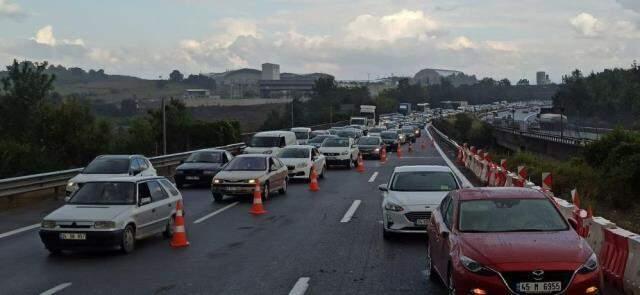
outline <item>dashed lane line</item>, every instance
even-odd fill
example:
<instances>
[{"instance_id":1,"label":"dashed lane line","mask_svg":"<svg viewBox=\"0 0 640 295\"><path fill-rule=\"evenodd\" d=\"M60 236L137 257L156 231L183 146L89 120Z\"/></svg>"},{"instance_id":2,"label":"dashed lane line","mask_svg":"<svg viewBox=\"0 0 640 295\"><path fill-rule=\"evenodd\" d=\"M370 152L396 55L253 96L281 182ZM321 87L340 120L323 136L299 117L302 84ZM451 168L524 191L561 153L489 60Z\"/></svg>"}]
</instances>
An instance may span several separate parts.
<instances>
[{"instance_id":1,"label":"dashed lane line","mask_svg":"<svg viewBox=\"0 0 640 295\"><path fill-rule=\"evenodd\" d=\"M289 293L289 295L304 295L307 290L309 286L309 282L310 278L308 277L300 277L293 287Z\"/></svg>"},{"instance_id":2,"label":"dashed lane line","mask_svg":"<svg viewBox=\"0 0 640 295\"><path fill-rule=\"evenodd\" d=\"M63 283L52 288L41 293L39 294L42 295L51 295L55 294L60 291L72 285L72 283L70 282L65 282L67 283Z\"/></svg>"},{"instance_id":3,"label":"dashed lane line","mask_svg":"<svg viewBox=\"0 0 640 295\"><path fill-rule=\"evenodd\" d=\"M379 173L380 172L375 171L377 172L374 172L368 181L370 183L374 182Z\"/></svg>"},{"instance_id":4,"label":"dashed lane line","mask_svg":"<svg viewBox=\"0 0 640 295\"><path fill-rule=\"evenodd\" d=\"M345 214L341 221L339 222L343 223L346 223L350 221L355 213L361 202L361 200L355 200L352 204L351 206Z\"/></svg>"},{"instance_id":5,"label":"dashed lane line","mask_svg":"<svg viewBox=\"0 0 640 295\"><path fill-rule=\"evenodd\" d=\"M200 218L195 221L194 220L194 224L197 224L202 222L214 216L219 214L224 211L235 206L240 202L237 201L235 202L230 204L222 208L215 211Z\"/></svg>"},{"instance_id":6,"label":"dashed lane line","mask_svg":"<svg viewBox=\"0 0 640 295\"><path fill-rule=\"evenodd\" d=\"M0 234L0 239L8 237L19 233L37 228L39 228L41 224L40 223L36 223L38 224L35 224L20 228L4 233Z\"/></svg>"}]
</instances>

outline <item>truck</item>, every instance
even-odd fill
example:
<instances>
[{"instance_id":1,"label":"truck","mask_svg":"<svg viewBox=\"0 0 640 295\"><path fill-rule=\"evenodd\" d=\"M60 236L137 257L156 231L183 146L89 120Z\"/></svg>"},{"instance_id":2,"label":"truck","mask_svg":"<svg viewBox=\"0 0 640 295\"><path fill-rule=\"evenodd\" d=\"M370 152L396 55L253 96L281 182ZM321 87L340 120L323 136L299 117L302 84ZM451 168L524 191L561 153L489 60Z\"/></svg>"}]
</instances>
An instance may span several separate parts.
<instances>
[{"instance_id":1,"label":"truck","mask_svg":"<svg viewBox=\"0 0 640 295\"><path fill-rule=\"evenodd\" d=\"M360 115L361 117L365 117L367 119L367 123L366 126L368 127L372 127L376 125L376 115L375 110L376 112L376 106L372 105L361 105L360 108Z\"/></svg>"},{"instance_id":2,"label":"truck","mask_svg":"<svg viewBox=\"0 0 640 295\"><path fill-rule=\"evenodd\" d=\"M409 103L400 103L399 105L398 112L406 116L407 114L408 116L411 112L411 104Z\"/></svg>"}]
</instances>

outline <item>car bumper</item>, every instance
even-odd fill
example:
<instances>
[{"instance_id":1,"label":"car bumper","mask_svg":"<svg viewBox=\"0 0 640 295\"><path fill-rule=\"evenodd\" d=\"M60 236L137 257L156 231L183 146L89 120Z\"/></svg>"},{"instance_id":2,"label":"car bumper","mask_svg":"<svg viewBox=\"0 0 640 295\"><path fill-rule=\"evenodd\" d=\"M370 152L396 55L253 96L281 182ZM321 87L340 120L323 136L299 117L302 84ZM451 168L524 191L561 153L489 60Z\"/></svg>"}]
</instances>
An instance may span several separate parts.
<instances>
[{"instance_id":1,"label":"car bumper","mask_svg":"<svg viewBox=\"0 0 640 295\"><path fill-rule=\"evenodd\" d=\"M372 157L376 158L380 157L380 150L377 151L373 150L361 150L360 153L362 154L363 158Z\"/></svg>"},{"instance_id":2,"label":"car bumper","mask_svg":"<svg viewBox=\"0 0 640 295\"><path fill-rule=\"evenodd\" d=\"M255 186L254 184L247 184L245 185L212 185L211 189L213 194L235 195L248 195L253 193Z\"/></svg>"},{"instance_id":3,"label":"car bumper","mask_svg":"<svg viewBox=\"0 0 640 295\"><path fill-rule=\"evenodd\" d=\"M123 230L103 231L70 231L48 230L40 230L39 233L41 240L46 248L54 250L74 250L97 249L116 249L120 247L122 239ZM86 240L65 240L61 238L62 233L86 233Z\"/></svg>"},{"instance_id":4,"label":"car bumper","mask_svg":"<svg viewBox=\"0 0 640 295\"><path fill-rule=\"evenodd\" d=\"M211 184L212 178L213 180L214 175L181 175L177 174L173 177L176 183L186 184L207 185Z\"/></svg>"},{"instance_id":5,"label":"car bumper","mask_svg":"<svg viewBox=\"0 0 640 295\"><path fill-rule=\"evenodd\" d=\"M407 216L418 215L424 214L425 212L410 211L406 210L400 212L388 210L383 208L383 223L386 230L390 232L405 233L425 233L427 232L426 228L431 212L428 212L429 218L411 218L417 221L417 219L424 219L424 225L420 224L409 219Z\"/></svg>"},{"instance_id":6,"label":"car bumper","mask_svg":"<svg viewBox=\"0 0 640 295\"><path fill-rule=\"evenodd\" d=\"M329 164L343 163L348 161L351 160L350 155L329 156L327 156L325 155L326 161Z\"/></svg>"},{"instance_id":7,"label":"car bumper","mask_svg":"<svg viewBox=\"0 0 640 295\"><path fill-rule=\"evenodd\" d=\"M305 168L296 168L288 170L288 175L290 179L306 179L310 177L309 173L310 169L307 167L303 167Z\"/></svg>"}]
</instances>

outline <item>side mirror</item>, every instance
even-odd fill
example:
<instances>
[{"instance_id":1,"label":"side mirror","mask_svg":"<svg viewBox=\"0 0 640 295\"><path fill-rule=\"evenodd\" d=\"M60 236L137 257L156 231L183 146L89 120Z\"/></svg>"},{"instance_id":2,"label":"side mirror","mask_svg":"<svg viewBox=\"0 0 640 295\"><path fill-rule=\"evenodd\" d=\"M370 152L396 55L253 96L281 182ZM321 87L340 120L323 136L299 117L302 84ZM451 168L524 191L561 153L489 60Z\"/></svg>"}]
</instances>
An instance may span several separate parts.
<instances>
[{"instance_id":1,"label":"side mirror","mask_svg":"<svg viewBox=\"0 0 640 295\"><path fill-rule=\"evenodd\" d=\"M568 221L571 227L576 231L578 230L578 225L577 221L573 218L568 218Z\"/></svg>"},{"instance_id":2,"label":"side mirror","mask_svg":"<svg viewBox=\"0 0 640 295\"><path fill-rule=\"evenodd\" d=\"M141 198L139 202L139 206L143 206L151 203L151 198L149 197L145 197Z\"/></svg>"},{"instance_id":3,"label":"side mirror","mask_svg":"<svg viewBox=\"0 0 640 295\"><path fill-rule=\"evenodd\" d=\"M387 184L380 184L378 187L379 190L384 192L388 192L388 189Z\"/></svg>"}]
</instances>

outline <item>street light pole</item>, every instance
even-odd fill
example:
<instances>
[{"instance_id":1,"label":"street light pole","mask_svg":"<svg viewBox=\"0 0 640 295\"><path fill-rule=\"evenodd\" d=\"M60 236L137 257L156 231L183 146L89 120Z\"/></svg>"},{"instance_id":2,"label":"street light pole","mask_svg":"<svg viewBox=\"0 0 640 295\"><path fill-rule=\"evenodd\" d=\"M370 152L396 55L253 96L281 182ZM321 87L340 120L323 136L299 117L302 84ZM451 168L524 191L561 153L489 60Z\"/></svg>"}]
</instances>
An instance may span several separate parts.
<instances>
[{"instance_id":1,"label":"street light pole","mask_svg":"<svg viewBox=\"0 0 640 295\"><path fill-rule=\"evenodd\" d=\"M292 97L291 106L291 128L294 128L294 100ZM289 92L287 90L287 96L289 96Z\"/></svg>"},{"instance_id":2,"label":"street light pole","mask_svg":"<svg viewBox=\"0 0 640 295\"><path fill-rule=\"evenodd\" d=\"M162 130L163 138L163 155L166 155L167 153L167 144L166 125L166 110L165 97L162 97L162 124L163 132Z\"/></svg>"}]
</instances>

